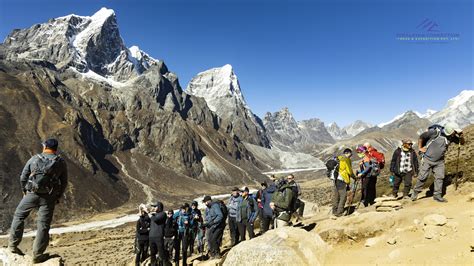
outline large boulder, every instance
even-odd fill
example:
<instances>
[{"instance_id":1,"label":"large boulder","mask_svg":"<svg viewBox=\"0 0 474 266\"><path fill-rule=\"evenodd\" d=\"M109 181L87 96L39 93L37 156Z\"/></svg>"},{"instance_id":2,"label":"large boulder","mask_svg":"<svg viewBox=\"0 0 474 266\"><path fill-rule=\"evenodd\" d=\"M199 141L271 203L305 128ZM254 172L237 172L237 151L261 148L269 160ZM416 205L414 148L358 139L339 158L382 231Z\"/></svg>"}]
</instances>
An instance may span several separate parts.
<instances>
[{"instance_id":1,"label":"large boulder","mask_svg":"<svg viewBox=\"0 0 474 266\"><path fill-rule=\"evenodd\" d=\"M43 266L58 266L63 265L63 262L60 256L50 258L50 259L42 263L37 264L33 264L32 259L32 257L28 255L23 256L11 253L8 249L4 248L0 248L0 260L2 263L2 265L8 266L19 265L30 266L34 265Z\"/></svg>"},{"instance_id":2,"label":"large boulder","mask_svg":"<svg viewBox=\"0 0 474 266\"><path fill-rule=\"evenodd\" d=\"M445 216L438 214L431 214L424 217L423 221L425 225L429 225L442 226L446 224L447 223L447 219Z\"/></svg>"},{"instance_id":3,"label":"large boulder","mask_svg":"<svg viewBox=\"0 0 474 266\"><path fill-rule=\"evenodd\" d=\"M269 231L260 237L247 241L241 243L231 249L226 258L223 265L229 266L238 265L320 265L324 264L325 255L329 252L330 247L325 243L317 233L304 231L306 230L290 227L285 227Z\"/></svg>"}]
</instances>

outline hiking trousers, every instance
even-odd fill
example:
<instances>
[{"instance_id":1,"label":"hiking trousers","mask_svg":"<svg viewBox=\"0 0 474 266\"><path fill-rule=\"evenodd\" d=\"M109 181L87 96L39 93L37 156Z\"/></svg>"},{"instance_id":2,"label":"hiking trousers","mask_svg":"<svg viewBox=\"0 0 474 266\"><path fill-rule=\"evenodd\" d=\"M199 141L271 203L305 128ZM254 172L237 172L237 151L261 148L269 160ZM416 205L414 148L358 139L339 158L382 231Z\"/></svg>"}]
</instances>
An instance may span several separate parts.
<instances>
[{"instance_id":1,"label":"hiking trousers","mask_svg":"<svg viewBox=\"0 0 474 266\"><path fill-rule=\"evenodd\" d=\"M364 177L362 180L362 199L361 199L363 203L366 207L375 203L374 201L376 197L376 189L377 177L375 176L367 176L369 177Z\"/></svg>"},{"instance_id":2,"label":"hiking trousers","mask_svg":"<svg viewBox=\"0 0 474 266\"><path fill-rule=\"evenodd\" d=\"M426 159L423 159L418 178L416 184L414 188L415 193L419 193L421 192L426 181L432 170L434 174L434 188L433 197L442 197L442 191L443 183L445 176L445 164L444 160L437 162L432 162Z\"/></svg>"},{"instance_id":3,"label":"hiking trousers","mask_svg":"<svg viewBox=\"0 0 474 266\"><path fill-rule=\"evenodd\" d=\"M245 220L238 223L238 229L240 236L240 241L245 241L246 239L246 231L248 232L249 238L250 239L251 239L255 237L254 230L254 224L249 222L246 218Z\"/></svg>"},{"instance_id":4,"label":"hiking trousers","mask_svg":"<svg viewBox=\"0 0 474 266\"><path fill-rule=\"evenodd\" d=\"M345 182L340 180L336 180L335 183L333 191L332 211L333 215L337 216L342 215L344 211L344 207L347 199L347 185Z\"/></svg>"},{"instance_id":5,"label":"hiking trousers","mask_svg":"<svg viewBox=\"0 0 474 266\"><path fill-rule=\"evenodd\" d=\"M35 257L44 253L49 243L49 231L53 216L56 198L48 194L39 194L28 192L21 200L15 211L11 227L9 242L9 247L16 247L21 243L24 230L24 224L25 220L33 209L37 209L37 230L36 237L33 244L33 254Z\"/></svg>"},{"instance_id":6,"label":"hiking trousers","mask_svg":"<svg viewBox=\"0 0 474 266\"><path fill-rule=\"evenodd\" d=\"M220 248L221 240L224 228L220 225L214 227L209 229L209 248L210 254L211 256L215 256L220 254Z\"/></svg>"},{"instance_id":7,"label":"hiking trousers","mask_svg":"<svg viewBox=\"0 0 474 266\"><path fill-rule=\"evenodd\" d=\"M236 220L236 217L231 217L229 216L228 220L229 224L229 228L231 237L231 242L232 246L234 246L238 244L240 240L240 236L238 226L238 224Z\"/></svg>"},{"instance_id":8,"label":"hiking trousers","mask_svg":"<svg viewBox=\"0 0 474 266\"><path fill-rule=\"evenodd\" d=\"M150 250L151 264L153 266L158 265L158 263L162 266L165 261L165 254L164 239L161 237L155 238L153 237L149 239Z\"/></svg>"},{"instance_id":9,"label":"hiking trousers","mask_svg":"<svg viewBox=\"0 0 474 266\"><path fill-rule=\"evenodd\" d=\"M172 257L174 245L174 237L165 237L164 239L165 253L165 257L167 261L170 261Z\"/></svg>"},{"instance_id":10,"label":"hiking trousers","mask_svg":"<svg viewBox=\"0 0 474 266\"><path fill-rule=\"evenodd\" d=\"M147 240L137 240L137 248L138 248L135 261L135 264L138 266L148 257L148 245L149 241Z\"/></svg>"},{"instance_id":11,"label":"hiking trousers","mask_svg":"<svg viewBox=\"0 0 474 266\"><path fill-rule=\"evenodd\" d=\"M273 216L263 215L262 216L262 225L261 232L264 233L269 230L271 224L273 219Z\"/></svg>"},{"instance_id":12,"label":"hiking trousers","mask_svg":"<svg viewBox=\"0 0 474 266\"><path fill-rule=\"evenodd\" d=\"M394 175L393 194L396 195L398 194L399 188L402 182L404 183L403 196L408 196L409 193L412 185L412 180L414 173L415 172L411 171L410 172L399 174L401 175Z\"/></svg>"},{"instance_id":13,"label":"hiking trousers","mask_svg":"<svg viewBox=\"0 0 474 266\"><path fill-rule=\"evenodd\" d=\"M184 266L187 260L188 237L188 232L186 231L184 232L178 232L178 236L175 239L175 258L174 260L176 264L179 264L180 254L182 254L183 264Z\"/></svg>"}]
</instances>

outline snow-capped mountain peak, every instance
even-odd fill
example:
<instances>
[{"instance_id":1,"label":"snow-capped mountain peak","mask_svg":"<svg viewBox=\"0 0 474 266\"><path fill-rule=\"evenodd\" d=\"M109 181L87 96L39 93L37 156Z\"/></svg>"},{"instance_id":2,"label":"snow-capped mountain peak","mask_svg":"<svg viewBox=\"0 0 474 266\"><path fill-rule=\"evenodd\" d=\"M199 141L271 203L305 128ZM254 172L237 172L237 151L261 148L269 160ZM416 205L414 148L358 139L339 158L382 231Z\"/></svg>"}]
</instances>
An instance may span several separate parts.
<instances>
[{"instance_id":1,"label":"snow-capped mountain peak","mask_svg":"<svg viewBox=\"0 0 474 266\"><path fill-rule=\"evenodd\" d=\"M439 111L428 117L431 122L439 124L445 124L449 122L456 124L458 127L463 128L470 124L474 124L474 90L463 90L460 94L448 100L447 104L443 110Z\"/></svg>"},{"instance_id":2,"label":"snow-capped mountain peak","mask_svg":"<svg viewBox=\"0 0 474 266\"><path fill-rule=\"evenodd\" d=\"M102 8L91 16L80 16L73 14L50 20L27 29L13 31L5 40L2 45L8 52L6 56L8 60L46 60L61 69L69 68L82 74L88 73L92 75L96 74L108 79L120 82L124 82L140 75L152 65L157 64L158 60L154 59L136 47L131 47L131 50L127 49L120 34L115 13L112 9Z\"/></svg>"},{"instance_id":3,"label":"snow-capped mountain peak","mask_svg":"<svg viewBox=\"0 0 474 266\"><path fill-rule=\"evenodd\" d=\"M437 112L436 110L428 109L427 109L425 113L421 113L416 111L413 111L421 118L428 118Z\"/></svg>"},{"instance_id":4,"label":"snow-capped mountain peak","mask_svg":"<svg viewBox=\"0 0 474 266\"><path fill-rule=\"evenodd\" d=\"M187 87L186 92L189 94L204 98L205 98L211 110L224 117L231 115L227 112L233 111L237 105L242 105L245 109L249 110L249 109L241 91L240 85L231 65L227 64L221 67L214 68L201 72L191 80Z\"/></svg>"},{"instance_id":5,"label":"snow-capped mountain peak","mask_svg":"<svg viewBox=\"0 0 474 266\"><path fill-rule=\"evenodd\" d=\"M358 134L364 130L372 127L373 125L369 123L365 122L361 120L356 120L356 121L349 125L343 128L343 129L348 135L353 136L357 135Z\"/></svg>"}]
</instances>

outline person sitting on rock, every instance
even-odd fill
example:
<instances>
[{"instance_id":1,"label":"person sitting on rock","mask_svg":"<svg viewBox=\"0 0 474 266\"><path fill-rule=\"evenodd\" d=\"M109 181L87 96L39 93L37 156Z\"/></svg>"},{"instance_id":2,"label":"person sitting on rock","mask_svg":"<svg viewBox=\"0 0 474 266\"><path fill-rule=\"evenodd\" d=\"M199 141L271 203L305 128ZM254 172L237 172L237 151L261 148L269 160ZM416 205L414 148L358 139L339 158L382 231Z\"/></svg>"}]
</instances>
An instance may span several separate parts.
<instances>
[{"instance_id":1,"label":"person sitting on rock","mask_svg":"<svg viewBox=\"0 0 474 266\"><path fill-rule=\"evenodd\" d=\"M149 235L150 230L151 220L148 214L148 210L145 204L139 204L139 218L136 225L136 240L135 244L136 254L135 265L139 265L148 257Z\"/></svg>"},{"instance_id":2,"label":"person sitting on rock","mask_svg":"<svg viewBox=\"0 0 474 266\"><path fill-rule=\"evenodd\" d=\"M418 142L418 147L421 154L422 152L422 162L417 180L412 197L413 202L417 199L418 195L422 190L425 182L432 170L435 176L434 185L433 199L438 202L444 203L448 201L442 196L443 181L445 177L445 154L450 143L454 143L463 145L465 141L461 129L456 129L456 124L448 123L443 127L436 125L429 128L429 130L420 135Z\"/></svg>"},{"instance_id":3,"label":"person sitting on rock","mask_svg":"<svg viewBox=\"0 0 474 266\"><path fill-rule=\"evenodd\" d=\"M402 181L404 182L403 198L407 200L412 184L412 179L418 175L419 166L417 154L412 147L414 143L409 139L402 140L402 146L395 150L392 157L390 170L393 174L394 178L393 185L393 196L398 200L398 191Z\"/></svg>"}]
</instances>

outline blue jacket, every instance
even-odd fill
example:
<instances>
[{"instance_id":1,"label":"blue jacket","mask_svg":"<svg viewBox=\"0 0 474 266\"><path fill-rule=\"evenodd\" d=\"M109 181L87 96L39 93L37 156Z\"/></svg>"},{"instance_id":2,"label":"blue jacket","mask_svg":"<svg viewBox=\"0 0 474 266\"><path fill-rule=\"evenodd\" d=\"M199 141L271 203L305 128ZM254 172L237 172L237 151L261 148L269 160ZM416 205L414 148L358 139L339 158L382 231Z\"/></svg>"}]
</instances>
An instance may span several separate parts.
<instances>
[{"instance_id":1,"label":"blue jacket","mask_svg":"<svg viewBox=\"0 0 474 266\"><path fill-rule=\"evenodd\" d=\"M242 199L243 198L239 195L238 197L231 196L228 201L227 208L229 217L236 218L237 216L238 208Z\"/></svg>"},{"instance_id":2,"label":"blue jacket","mask_svg":"<svg viewBox=\"0 0 474 266\"><path fill-rule=\"evenodd\" d=\"M239 205L237 211L236 221L238 222L242 222L241 211L240 211L242 204L246 202L247 204L246 209L248 222L253 223L256 219L258 215L259 209L256 201L250 194L246 199L242 198L242 200Z\"/></svg>"},{"instance_id":3,"label":"blue jacket","mask_svg":"<svg viewBox=\"0 0 474 266\"><path fill-rule=\"evenodd\" d=\"M185 232L185 230L193 226L193 220L191 219L191 215L189 212L185 213L180 212L182 211L178 211L174 213L173 218L174 220L175 218L178 226L178 232L181 233ZM188 222L187 226L185 222L186 221Z\"/></svg>"},{"instance_id":4,"label":"blue jacket","mask_svg":"<svg viewBox=\"0 0 474 266\"><path fill-rule=\"evenodd\" d=\"M224 222L226 222L222 219L224 218L218 202L212 202L210 207L206 207L206 215L205 213L207 227L212 230L216 228Z\"/></svg>"},{"instance_id":5,"label":"blue jacket","mask_svg":"<svg viewBox=\"0 0 474 266\"><path fill-rule=\"evenodd\" d=\"M263 215L266 217L272 217L273 215L273 211L270 207L271 197L272 199L272 194L276 191L276 187L275 184L270 184L269 187L264 190L263 191L262 203L263 207Z\"/></svg>"},{"instance_id":6,"label":"blue jacket","mask_svg":"<svg viewBox=\"0 0 474 266\"><path fill-rule=\"evenodd\" d=\"M369 177L371 176L372 166L370 162L366 161L361 164L359 173L362 174L362 177Z\"/></svg>"}]
</instances>

